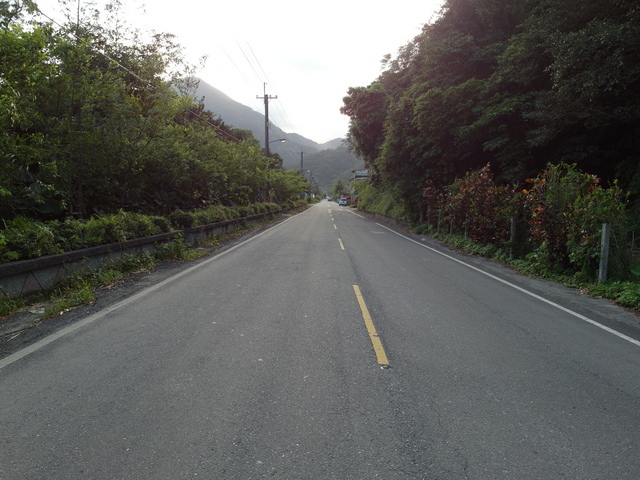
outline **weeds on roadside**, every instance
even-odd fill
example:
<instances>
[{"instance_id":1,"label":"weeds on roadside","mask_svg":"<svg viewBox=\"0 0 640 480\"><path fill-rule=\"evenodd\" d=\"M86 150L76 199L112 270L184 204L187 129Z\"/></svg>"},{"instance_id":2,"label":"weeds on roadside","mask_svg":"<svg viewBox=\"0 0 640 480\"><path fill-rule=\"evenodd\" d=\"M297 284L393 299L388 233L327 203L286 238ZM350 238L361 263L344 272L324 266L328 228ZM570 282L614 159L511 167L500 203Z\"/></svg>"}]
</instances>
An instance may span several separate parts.
<instances>
[{"instance_id":1,"label":"weeds on roadside","mask_svg":"<svg viewBox=\"0 0 640 480\"><path fill-rule=\"evenodd\" d=\"M586 286L584 290L591 296L608 298L613 300L620 305L635 310L640 310L640 284L632 282L615 282L607 284L595 284Z\"/></svg>"},{"instance_id":2,"label":"weeds on roadside","mask_svg":"<svg viewBox=\"0 0 640 480\"><path fill-rule=\"evenodd\" d=\"M3 295L0 295L0 318L5 317L14 313L18 311L27 306L27 302L24 298L19 298L15 299L9 298Z\"/></svg>"},{"instance_id":3,"label":"weeds on roadside","mask_svg":"<svg viewBox=\"0 0 640 480\"><path fill-rule=\"evenodd\" d=\"M172 260L194 260L200 257L200 255L192 249L190 245L182 239L179 239L174 241L161 244L156 246L152 255L159 261Z\"/></svg>"},{"instance_id":4,"label":"weeds on roadside","mask_svg":"<svg viewBox=\"0 0 640 480\"><path fill-rule=\"evenodd\" d=\"M76 307L92 303L95 299L91 284L87 281L80 281L71 288L63 291L55 298L51 304L46 307L45 308L41 318L50 318L68 311Z\"/></svg>"},{"instance_id":5,"label":"weeds on roadside","mask_svg":"<svg viewBox=\"0 0 640 480\"><path fill-rule=\"evenodd\" d=\"M475 243L467 237L458 235L442 234L424 229L416 229L416 233L426 234L468 254L481 256L491 260L507 264L513 268L527 275L558 282L570 287L577 288L590 296L607 298L614 301L621 306L635 310L640 311L640 276L633 271L636 281L614 282L599 284L592 279L586 278L583 272L571 272L558 266L554 269L546 268L535 256L535 252L526 258L510 260L508 251L496 247L492 245Z\"/></svg>"},{"instance_id":6,"label":"weeds on roadside","mask_svg":"<svg viewBox=\"0 0 640 480\"><path fill-rule=\"evenodd\" d=\"M72 277L62 284L47 292L13 299L0 294L0 318L9 316L22 310L28 306L41 303L45 304L44 313L40 316L44 319L56 316L75 308L95 301L95 291L99 288L117 284L137 273L153 271L161 262L178 260L191 261L206 256L207 252L195 250L183 238L157 245L153 252L145 252L135 255L125 255L115 260L103 264L100 268L82 276ZM273 220L266 220L249 226L245 226L228 233L216 235L203 244L210 251L219 248L223 242L237 238L268 223Z\"/></svg>"}]
</instances>

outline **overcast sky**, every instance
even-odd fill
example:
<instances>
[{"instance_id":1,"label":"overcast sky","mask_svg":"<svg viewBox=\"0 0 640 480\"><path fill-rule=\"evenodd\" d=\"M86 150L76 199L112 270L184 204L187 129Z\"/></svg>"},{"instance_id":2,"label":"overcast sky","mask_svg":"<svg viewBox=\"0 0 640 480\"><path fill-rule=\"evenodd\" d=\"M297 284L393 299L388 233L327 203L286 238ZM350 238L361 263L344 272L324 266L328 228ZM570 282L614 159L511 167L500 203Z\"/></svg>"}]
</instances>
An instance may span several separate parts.
<instances>
[{"instance_id":1,"label":"overcast sky","mask_svg":"<svg viewBox=\"0 0 640 480\"><path fill-rule=\"evenodd\" d=\"M251 0L147 0L121 0L135 8L144 5L145 15L132 14L128 20L136 27L175 34L191 58L208 57L205 67L198 72L199 77L237 101L263 112L264 104L255 96L263 96L266 81L266 94L279 97L269 103L270 120L285 131L298 133L319 143L345 136L348 128L348 118L340 114L339 109L349 87L369 85L380 73L380 61L386 53L392 54L420 33L422 25L433 20L444 0L397 0L382 2L367 0L326 0L322 2L305 2L298 0L273 0L266 2ZM57 0L38 0L39 7L49 15L56 16Z\"/></svg>"}]
</instances>

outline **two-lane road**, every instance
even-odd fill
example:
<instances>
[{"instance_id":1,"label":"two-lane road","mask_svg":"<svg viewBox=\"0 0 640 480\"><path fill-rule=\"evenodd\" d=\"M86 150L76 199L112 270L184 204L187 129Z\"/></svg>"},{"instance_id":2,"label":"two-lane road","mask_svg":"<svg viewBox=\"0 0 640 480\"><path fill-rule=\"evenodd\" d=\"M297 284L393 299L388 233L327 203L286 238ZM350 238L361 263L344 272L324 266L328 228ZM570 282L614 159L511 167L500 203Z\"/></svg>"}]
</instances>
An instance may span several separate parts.
<instances>
[{"instance_id":1,"label":"two-lane road","mask_svg":"<svg viewBox=\"0 0 640 480\"><path fill-rule=\"evenodd\" d=\"M426 242L416 242L333 203L324 202L225 252L201 262L170 279L89 318L33 348L0 361L0 479L327 479L640 479L640 344L587 322L625 318L625 313L592 300L568 296L562 288L520 277L485 262L461 257Z\"/></svg>"}]
</instances>

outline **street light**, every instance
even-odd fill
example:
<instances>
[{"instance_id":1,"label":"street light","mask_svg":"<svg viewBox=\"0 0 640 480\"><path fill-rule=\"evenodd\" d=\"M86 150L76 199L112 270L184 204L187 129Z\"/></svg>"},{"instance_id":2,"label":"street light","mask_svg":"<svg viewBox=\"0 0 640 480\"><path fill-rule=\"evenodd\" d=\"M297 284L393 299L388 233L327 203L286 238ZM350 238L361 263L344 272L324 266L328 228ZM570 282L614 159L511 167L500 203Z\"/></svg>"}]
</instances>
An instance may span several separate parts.
<instances>
[{"instance_id":1,"label":"street light","mask_svg":"<svg viewBox=\"0 0 640 480\"><path fill-rule=\"evenodd\" d=\"M269 145L272 143L284 142L287 140L285 139L276 139L278 140L269 141L266 146L265 151L266 149L266 156L269 157L270 155L270 150Z\"/></svg>"}]
</instances>

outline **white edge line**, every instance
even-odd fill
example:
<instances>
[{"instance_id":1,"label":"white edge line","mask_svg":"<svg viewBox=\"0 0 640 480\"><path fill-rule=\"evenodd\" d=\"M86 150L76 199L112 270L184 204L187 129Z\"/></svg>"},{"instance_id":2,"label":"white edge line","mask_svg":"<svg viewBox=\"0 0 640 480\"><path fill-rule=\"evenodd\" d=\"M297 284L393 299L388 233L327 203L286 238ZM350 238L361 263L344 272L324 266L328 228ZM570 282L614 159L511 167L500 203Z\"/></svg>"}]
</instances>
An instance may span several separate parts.
<instances>
[{"instance_id":1,"label":"white edge line","mask_svg":"<svg viewBox=\"0 0 640 480\"><path fill-rule=\"evenodd\" d=\"M392 229L380 223L375 223L379 226L405 239L467 267L495 280L515 289L545 303L573 316L621 338L637 346L640 346L640 341L639 341L628 336L587 317L565 307L505 280L449 255L438 250L423 244Z\"/></svg>"},{"instance_id":2,"label":"white edge line","mask_svg":"<svg viewBox=\"0 0 640 480\"><path fill-rule=\"evenodd\" d=\"M125 299L89 316L47 336L43 339L14 353L0 360L0 370L33 353L49 344L86 326L131 303L196 270L233 251L243 245L282 225L295 217L292 216L260 233L253 236L191 267L137 293Z\"/></svg>"}]
</instances>

